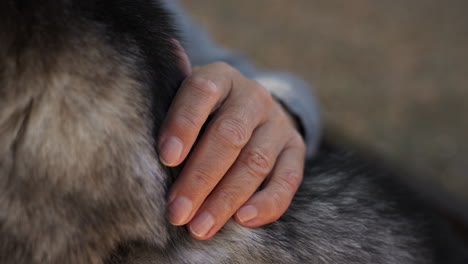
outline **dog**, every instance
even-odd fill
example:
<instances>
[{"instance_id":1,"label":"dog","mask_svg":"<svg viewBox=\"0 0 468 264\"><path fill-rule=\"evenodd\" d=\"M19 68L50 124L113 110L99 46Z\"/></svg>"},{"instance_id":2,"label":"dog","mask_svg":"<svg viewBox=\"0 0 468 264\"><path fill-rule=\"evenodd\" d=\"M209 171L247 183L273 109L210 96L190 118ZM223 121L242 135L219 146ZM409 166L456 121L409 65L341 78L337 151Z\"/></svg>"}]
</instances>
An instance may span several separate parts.
<instances>
[{"instance_id":1,"label":"dog","mask_svg":"<svg viewBox=\"0 0 468 264\"><path fill-rule=\"evenodd\" d=\"M261 228L245 228L231 221L214 237L207 241L197 241L190 236L185 228L170 225L166 219L166 193L181 168L165 168L159 161L155 141L169 105L183 78L174 40L179 38L170 13L157 0L42 0L3 0L0 4L0 263L30 264L47 263L94 264L139 263L400 263L435 263L434 240L431 235L430 214L420 206L412 193L386 175L385 171L366 163L347 151L323 147L315 159L307 163L303 182L287 212L276 222Z\"/></svg>"}]
</instances>

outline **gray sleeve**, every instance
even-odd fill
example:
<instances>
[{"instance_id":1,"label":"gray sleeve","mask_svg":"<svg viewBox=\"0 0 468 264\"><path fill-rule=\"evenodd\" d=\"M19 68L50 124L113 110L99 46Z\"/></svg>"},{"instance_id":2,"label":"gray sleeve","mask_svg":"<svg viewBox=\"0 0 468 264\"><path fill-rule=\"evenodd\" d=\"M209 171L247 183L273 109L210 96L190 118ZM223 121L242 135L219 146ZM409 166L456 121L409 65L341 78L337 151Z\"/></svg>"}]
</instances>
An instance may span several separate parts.
<instances>
[{"instance_id":1,"label":"gray sleeve","mask_svg":"<svg viewBox=\"0 0 468 264\"><path fill-rule=\"evenodd\" d=\"M228 49L221 47L215 43L205 31L186 14L179 4L174 0L167 0L163 2L174 12L177 25L182 37L182 44L186 51L193 66L203 65L217 61L224 61L237 69L246 76L257 81L267 88L272 94L276 98L293 114L297 117L300 122L303 129L304 137L307 147L307 156L311 157L317 150L321 134L321 125L318 104L309 86L302 80L288 73L282 72L273 72L263 71L256 68L244 57Z\"/></svg>"}]
</instances>

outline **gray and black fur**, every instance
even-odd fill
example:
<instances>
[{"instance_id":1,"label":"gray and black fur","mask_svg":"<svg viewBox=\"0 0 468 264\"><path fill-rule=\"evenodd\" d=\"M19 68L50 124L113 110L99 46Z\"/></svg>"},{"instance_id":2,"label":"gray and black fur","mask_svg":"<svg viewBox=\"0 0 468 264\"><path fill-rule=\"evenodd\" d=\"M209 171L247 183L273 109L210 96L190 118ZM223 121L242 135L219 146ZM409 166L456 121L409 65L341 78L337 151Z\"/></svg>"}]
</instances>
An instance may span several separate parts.
<instances>
[{"instance_id":1,"label":"gray and black fur","mask_svg":"<svg viewBox=\"0 0 468 264\"><path fill-rule=\"evenodd\" d=\"M290 208L280 220L263 228L251 229L242 227L231 221L210 241L197 241L190 237L184 227L172 227L165 218L167 189L177 173L162 166L158 160L154 142L168 106L182 79L172 38L178 38L170 16L159 1L129 0L1 0L0 5L0 263L31 264L138 263L303 263L434 263L433 244L429 231L428 217L401 187L387 180L381 173L343 151L325 150L307 166L304 181Z\"/></svg>"}]
</instances>

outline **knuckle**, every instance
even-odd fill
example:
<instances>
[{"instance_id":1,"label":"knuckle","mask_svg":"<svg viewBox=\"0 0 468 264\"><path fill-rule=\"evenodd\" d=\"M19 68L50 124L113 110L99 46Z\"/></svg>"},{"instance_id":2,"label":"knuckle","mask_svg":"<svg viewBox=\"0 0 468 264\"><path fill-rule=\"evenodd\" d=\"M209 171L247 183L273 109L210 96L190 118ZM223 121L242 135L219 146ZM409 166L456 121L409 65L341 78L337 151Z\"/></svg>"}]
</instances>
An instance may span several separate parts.
<instances>
[{"instance_id":1,"label":"knuckle","mask_svg":"<svg viewBox=\"0 0 468 264\"><path fill-rule=\"evenodd\" d=\"M294 117L288 113L286 109L280 104L282 103L276 103L275 109L278 117L276 119L283 127L287 127L291 132L288 134L290 135L289 140L291 141L295 141L297 136L301 136L295 121Z\"/></svg>"},{"instance_id":2,"label":"knuckle","mask_svg":"<svg viewBox=\"0 0 468 264\"><path fill-rule=\"evenodd\" d=\"M306 147L306 145L303 137L298 131L294 131L293 135L292 133L291 143L292 145L302 151L305 151Z\"/></svg>"},{"instance_id":3,"label":"knuckle","mask_svg":"<svg viewBox=\"0 0 468 264\"><path fill-rule=\"evenodd\" d=\"M255 81L253 82L254 84L253 85L255 93L254 93L256 98L255 98L257 102L258 103L262 105L262 107L271 108L275 102L272 95L271 94L264 86L259 83Z\"/></svg>"},{"instance_id":4,"label":"knuckle","mask_svg":"<svg viewBox=\"0 0 468 264\"><path fill-rule=\"evenodd\" d=\"M239 74L240 74L237 69L236 69L229 64L225 62L221 61L217 61L217 62L212 63L212 66L227 74L228 75L232 75L236 76Z\"/></svg>"},{"instance_id":5,"label":"knuckle","mask_svg":"<svg viewBox=\"0 0 468 264\"><path fill-rule=\"evenodd\" d=\"M239 149L243 147L247 143L248 139L248 134L246 126L243 123L243 121L237 118L228 118L221 120L214 126L218 136L224 141L225 145L226 144L230 147L235 149Z\"/></svg>"},{"instance_id":6,"label":"knuckle","mask_svg":"<svg viewBox=\"0 0 468 264\"><path fill-rule=\"evenodd\" d=\"M192 77L187 79L186 84L189 88L190 87L192 92L197 96L203 98L209 98L216 97L219 93L219 89L217 85L212 81L206 78L200 77Z\"/></svg>"},{"instance_id":7,"label":"knuckle","mask_svg":"<svg viewBox=\"0 0 468 264\"><path fill-rule=\"evenodd\" d=\"M290 170L283 172L280 176L280 178L279 185L282 190L289 193L294 193L300 184L302 180L302 174L298 173L294 170Z\"/></svg>"},{"instance_id":8,"label":"knuckle","mask_svg":"<svg viewBox=\"0 0 468 264\"><path fill-rule=\"evenodd\" d=\"M239 200L239 194L237 190L233 188L224 187L217 191L216 197L216 201L217 205L215 205L218 209L222 209L222 211L230 214L236 210L236 201Z\"/></svg>"},{"instance_id":9,"label":"knuckle","mask_svg":"<svg viewBox=\"0 0 468 264\"><path fill-rule=\"evenodd\" d=\"M203 189L207 188L211 189L211 187L217 184L217 179L211 174L203 170L199 169L195 169L192 180L193 181L193 185L195 188L199 188Z\"/></svg>"},{"instance_id":10,"label":"knuckle","mask_svg":"<svg viewBox=\"0 0 468 264\"><path fill-rule=\"evenodd\" d=\"M232 65L231 67L228 63L221 61L217 61L212 63L213 67L214 67L227 70L233 70Z\"/></svg>"},{"instance_id":11,"label":"knuckle","mask_svg":"<svg viewBox=\"0 0 468 264\"><path fill-rule=\"evenodd\" d=\"M202 122L195 115L188 110L185 110L178 113L177 117L177 121L178 127L179 127L184 130L195 131L193 130L197 131L202 124Z\"/></svg>"},{"instance_id":12,"label":"knuckle","mask_svg":"<svg viewBox=\"0 0 468 264\"><path fill-rule=\"evenodd\" d=\"M241 160L247 168L251 173L252 175L260 177L263 181L263 179L270 171L273 165L272 159L267 155L266 156L265 151L258 149L248 151L245 158Z\"/></svg>"}]
</instances>

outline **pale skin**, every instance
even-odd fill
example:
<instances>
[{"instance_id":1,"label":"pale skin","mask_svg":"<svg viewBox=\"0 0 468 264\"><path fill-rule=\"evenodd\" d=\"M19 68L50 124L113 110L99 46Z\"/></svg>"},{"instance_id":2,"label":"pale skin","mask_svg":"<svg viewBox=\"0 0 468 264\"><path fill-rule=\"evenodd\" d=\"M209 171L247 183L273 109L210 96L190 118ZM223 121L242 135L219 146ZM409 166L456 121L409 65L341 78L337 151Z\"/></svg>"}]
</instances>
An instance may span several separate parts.
<instances>
[{"instance_id":1,"label":"pale skin","mask_svg":"<svg viewBox=\"0 0 468 264\"><path fill-rule=\"evenodd\" d=\"M176 166L185 161L184 168L169 191L168 200L169 207L168 219L174 225L187 225L190 233L195 239L206 240L216 234L232 216L241 225L247 227L258 227L275 221L286 211L302 180L305 155L305 145L294 120L263 86L256 82L247 78L227 64L219 62L196 68L192 70L184 51L179 45L182 60L181 65L187 76L180 88L171 106L161 132L158 147L161 161L168 166ZM205 131L200 137L197 145L193 147L202 127L212 113L212 118Z\"/></svg>"}]
</instances>

